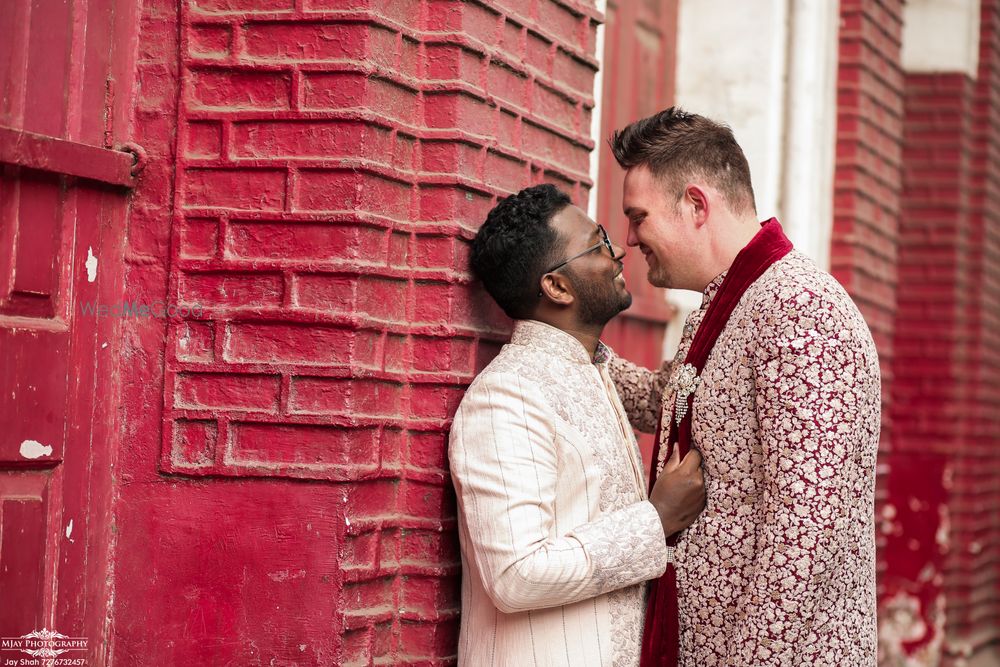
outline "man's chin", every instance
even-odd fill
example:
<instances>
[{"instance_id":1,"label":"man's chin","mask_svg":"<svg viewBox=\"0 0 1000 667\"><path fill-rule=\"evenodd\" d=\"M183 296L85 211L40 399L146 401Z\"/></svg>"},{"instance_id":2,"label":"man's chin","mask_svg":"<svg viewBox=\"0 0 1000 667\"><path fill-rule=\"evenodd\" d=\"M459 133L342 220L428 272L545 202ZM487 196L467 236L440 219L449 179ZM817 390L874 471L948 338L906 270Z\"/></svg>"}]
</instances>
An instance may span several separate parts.
<instances>
[{"instance_id":1,"label":"man's chin","mask_svg":"<svg viewBox=\"0 0 1000 667\"><path fill-rule=\"evenodd\" d=\"M653 286L661 288L669 288L669 279L656 267L651 266L648 270L647 275L647 281Z\"/></svg>"},{"instance_id":2,"label":"man's chin","mask_svg":"<svg viewBox=\"0 0 1000 667\"><path fill-rule=\"evenodd\" d=\"M619 313L624 311L628 309L632 305L633 299L631 293L626 290L620 302L620 306Z\"/></svg>"}]
</instances>

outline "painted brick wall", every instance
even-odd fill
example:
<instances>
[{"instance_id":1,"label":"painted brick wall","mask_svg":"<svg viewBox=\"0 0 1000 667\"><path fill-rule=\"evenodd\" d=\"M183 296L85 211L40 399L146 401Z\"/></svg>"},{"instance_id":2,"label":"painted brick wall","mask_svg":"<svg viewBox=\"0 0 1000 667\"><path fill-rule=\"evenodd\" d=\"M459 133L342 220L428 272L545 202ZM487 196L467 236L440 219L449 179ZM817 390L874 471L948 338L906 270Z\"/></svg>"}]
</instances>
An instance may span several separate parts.
<instances>
[{"instance_id":1,"label":"painted brick wall","mask_svg":"<svg viewBox=\"0 0 1000 667\"><path fill-rule=\"evenodd\" d=\"M899 279L892 397L893 427L885 517L882 638L886 664L995 664L1000 658L995 645L1000 633L1000 556L997 479L1000 474L998 407L997 321L1000 314L998 283L1000 276L1000 184L997 159L1000 155L1000 81L998 35L1000 3L983 1L980 69L975 80L963 74L908 74L905 78L903 188L899 232Z\"/></svg>"},{"instance_id":2,"label":"painted brick wall","mask_svg":"<svg viewBox=\"0 0 1000 667\"><path fill-rule=\"evenodd\" d=\"M1000 521L996 511L1000 500L1000 452L996 451L1000 436L1000 270L1000 2L984 0L981 5L980 63L975 82L962 81L962 88L949 96L953 103L944 106L940 93L935 118L944 120L959 110L964 117L963 141L952 142L952 150L961 149L960 170L953 169L954 152L943 155L938 143L935 176L945 183L921 184L935 188L939 201L956 212L952 216L941 216L940 227L932 229L942 241L947 239L954 253L937 267L952 270L954 301L953 331L944 339L951 352L952 395L940 397L951 407L943 416L937 410L926 422L941 430L954 432L955 447L948 453L948 517L943 574L945 604L943 665L987 664L1000 662ZM957 206L956 196L949 186L958 186Z\"/></svg>"},{"instance_id":3,"label":"painted brick wall","mask_svg":"<svg viewBox=\"0 0 1000 667\"><path fill-rule=\"evenodd\" d=\"M963 477L954 484L963 493L953 524L961 547L960 582L964 596L957 601L963 605L949 615L948 638L955 665L964 655L1000 664L1000 513L996 512L1000 504L1000 407L1000 1L981 0L980 61L972 107L971 177L969 191L970 216L969 295L970 302L968 351L963 360L963 373L969 384L969 409L965 434L968 445Z\"/></svg>"},{"instance_id":4,"label":"painted brick wall","mask_svg":"<svg viewBox=\"0 0 1000 667\"><path fill-rule=\"evenodd\" d=\"M893 394L896 350L894 338L897 331L898 242L901 200L904 78L900 63L902 31L902 0L842 0L840 7L840 26L837 107L838 116L834 186L834 223L831 244L831 273L843 284L862 311L872 331L880 356L883 385L883 421L877 482L878 543L878 578L880 602L880 641L883 660L898 649L897 635L909 632L919 615L906 608L899 610L885 607L888 580L899 564L887 555L887 547L900 529L896 496L905 492L911 481L897 474L892 437L894 429Z\"/></svg>"},{"instance_id":5,"label":"painted brick wall","mask_svg":"<svg viewBox=\"0 0 1000 667\"><path fill-rule=\"evenodd\" d=\"M845 286L864 314L879 348L884 382L891 385L892 371L891 364L895 309L897 228L899 215L900 171L903 101L903 76L900 66L902 23L902 2L897 0L844 0L841 4L841 23L837 93L838 111L834 192L834 223L831 247L831 273Z\"/></svg>"},{"instance_id":6,"label":"painted brick wall","mask_svg":"<svg viewBox=\"0 0 1000 667\"><path fill-rule=\"evenodd\" d=\"M136 128L151 157L129 224L131 294L175 306L169 319L130 322L129 362L145 369L128 381L126 448L119 463L114 630L116 663L140 665L147 654L166 664L282 662L286 664L451 664L458 626L458 550L445 450L449 420L466 384L497 350L510 325L470 282L466 267L469 239L498 197L535 182L552 181L586 202L596 27L601 19L589 1L557 0L495 2L276 0L153 0L144 4Z\"/></svg>"},{"instance_id":7,"label":"painted brick wall","mask_svg":"<svg viewBox=\"0 0 1000 667\"><path fill-rule=\"evenodd\" d=\"M907 656L927 665L944 651L946 611L945 574L949 546L954 539L954 508L948 505L965 446L959 413L965 400L965 385L956 361L963 343L968 291L969 211L972 81L963 74L910 74L906 76L904 197L900 227L899 300L896 340L893 437L887 522L894 528L887 534L883 556L890 565L883 577L887 608L908 621L882 633L893 657Z\"/></svg>"}]
</instances>

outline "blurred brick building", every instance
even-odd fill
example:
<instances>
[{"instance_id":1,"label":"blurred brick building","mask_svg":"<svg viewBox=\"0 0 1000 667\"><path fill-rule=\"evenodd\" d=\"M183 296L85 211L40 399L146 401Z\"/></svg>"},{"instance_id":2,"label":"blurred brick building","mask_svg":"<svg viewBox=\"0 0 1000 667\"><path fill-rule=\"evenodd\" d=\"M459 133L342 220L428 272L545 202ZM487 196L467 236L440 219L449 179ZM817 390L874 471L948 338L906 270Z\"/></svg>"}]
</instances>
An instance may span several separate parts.
<instances>
[{"instance_id":1,"label":"blurred brick building","mask_svg":"<svg viewBox=\"0 0 1000 667\"><path fill-rule=\"evenodd\" d=\"M88 665L282 665L453 664L458 624L458 553L445 450L449 419L465 386L501 345L510 327L468 276L468 242L497 197L544 180L564 188L621 239L620 174L602 143L612 129L675 102L731 123L751 160L761 216L779 215L796 244L830 269L858 301L875 334L883 363L885 410L879 485L881 661L887 665L1000 665L1000 0L768 0L734 4L716 0L180 0L13 0L0 18L0 636L18 636L44 627L88 640ZM608 333L619 353L651 366L668 353L691 297L646 288L641 257L626 266L636 305Z\"/></svg>"}]
</instances>

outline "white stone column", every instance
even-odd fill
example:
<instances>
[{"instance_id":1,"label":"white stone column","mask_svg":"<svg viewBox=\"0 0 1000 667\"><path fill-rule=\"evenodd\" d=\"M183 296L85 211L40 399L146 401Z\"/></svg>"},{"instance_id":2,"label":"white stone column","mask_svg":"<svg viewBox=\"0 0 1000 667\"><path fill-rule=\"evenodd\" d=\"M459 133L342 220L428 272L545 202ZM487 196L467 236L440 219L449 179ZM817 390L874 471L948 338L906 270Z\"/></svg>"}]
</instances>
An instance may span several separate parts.
<instances>
[{"instance_id":1,"label":"white stone column","mask_svg":"<svg viewBox=\"0 0 1000 667\"><path fill-rule=\"evenodd\" d=\"M980 34L980 0L907 0L904 9L903 42L901 55L903 67L907 72L962 72L973 79L977 78Z\"/></svg>"},{"instance_id":2,"label":"white stone column","mask_svg":"<svg viewBox=\"0 0 1000 667\"><path fill-rule=\"evenodd\" d=\"M603 105L603 94L604 62L594 77L594 96L595 104L591 116L591 128L590 135L598 143L590 155L589 172L593 185L590 191L587 206L588 216L597 221L597 208L599 181L600 154L602 149ZM595 54L598 59L603 61L606 35L606 25L603 21L597 28L595 44ZM596 0L595 8L606 16L607 12L607 0Z\"/></svg>"},{"instance_id":3,"label":"white stone column","mask_svg":"<svg viewBox=\"0 0 1000 667\"><path fill-rule=\"evenodd\" d=\"M824 0L795 0L790 3L788 81L786 96L786 120L782 187L779 196L779 217L795 247L808 255L824 269L828 269L833 219L833 185L836 155L837 77L839 46L839 2Z\"/></svg>"}]
</instances>

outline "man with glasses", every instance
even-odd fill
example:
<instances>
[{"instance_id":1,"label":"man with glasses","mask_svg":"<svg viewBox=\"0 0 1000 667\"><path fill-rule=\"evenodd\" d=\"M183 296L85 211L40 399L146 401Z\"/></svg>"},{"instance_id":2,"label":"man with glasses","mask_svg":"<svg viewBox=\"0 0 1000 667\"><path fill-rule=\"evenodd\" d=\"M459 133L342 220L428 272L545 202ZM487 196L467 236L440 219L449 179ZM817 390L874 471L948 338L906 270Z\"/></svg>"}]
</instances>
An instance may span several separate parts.
<instances>
[{"instance_id":1,"label":"man with glasses","mask_svg":"<svg viewBox=\"0 0 1000 667\"><path fill-rule=\"evenodd\" d=\"M699 453L670 458L648 498L641 459L631 427L607 368L613 353L599 341L605 324L632 303L622 275L622 250L564 194L551 185L539 185L502 200L491 212L472 243L471 268L497 303L515 322L510 342L472 383L455 416L448 455L458 498L463 574L459 664L512 666L638 665L644 608L644 581L662 575L672 555L665 538L689 525L705 505Z\"/></svg>"}]
</instances>

